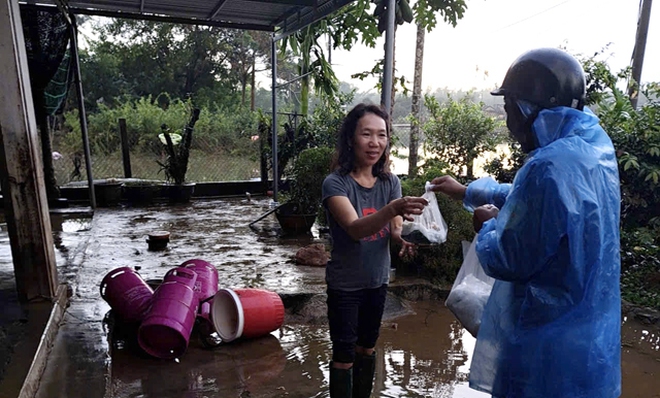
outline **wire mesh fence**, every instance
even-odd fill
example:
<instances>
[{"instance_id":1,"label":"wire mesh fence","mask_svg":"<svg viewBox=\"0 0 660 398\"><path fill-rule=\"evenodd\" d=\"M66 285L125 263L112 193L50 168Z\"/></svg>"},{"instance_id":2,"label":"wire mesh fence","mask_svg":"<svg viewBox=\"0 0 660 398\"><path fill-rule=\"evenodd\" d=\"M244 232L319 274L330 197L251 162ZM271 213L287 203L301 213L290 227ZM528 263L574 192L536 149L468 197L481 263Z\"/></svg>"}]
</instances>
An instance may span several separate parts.
<instances>
[{"instance_id":1,"label":"wire mesh fence","mask_svg":"<svg viewBox=\"0 0 660 398\"><path fill-rule=\"evenodd\" d=\"M269 150L268 145L264 146L256 130L238 134L233 140L213 139L203 136L194 136L190 155L186 180L190 182L220 182L253 180L261 178L261 150ZM87 181L86 166L81 144L71 145L71 139L83 140L79 137L61 136L55 134L52 139L55 175L59 185L65 185L71 182ZM96 137L89 140L98 143L92 149L91 160L92 176L96 179L125 178L126 174L118 130L117 136L101 141ZM151 145L134 143L129 150L131 178L151 180L165 180L165 174L158 162L164 163L166 156L164 146L155 139ZM408 153L410 124L395 124L392 131L393 145L391 158L393 171L397 174L406 174L408 170Z\"/></svg>"}]
</instances>

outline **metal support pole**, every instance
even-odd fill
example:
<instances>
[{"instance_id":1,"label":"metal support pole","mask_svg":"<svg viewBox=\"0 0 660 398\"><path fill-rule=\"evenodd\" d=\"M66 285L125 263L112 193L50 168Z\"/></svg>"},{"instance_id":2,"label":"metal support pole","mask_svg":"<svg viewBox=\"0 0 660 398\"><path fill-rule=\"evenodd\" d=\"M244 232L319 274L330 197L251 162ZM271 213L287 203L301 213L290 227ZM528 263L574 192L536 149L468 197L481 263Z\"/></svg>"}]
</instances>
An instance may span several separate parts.
<instances>
[{"instance_id":1,"label":"metal support pole","mask_svg":"<svg viewBox=\"0 0 660 398\"><path fill-rule=\"evenodd\" d=\"M646 44L652 3L652 0L642 0L641 9L637 29L635 45L633 50L632 71L631 76L632 80L629 86L629 94L632 106L636 109L640 90L642 69Z\"/></svg>"},{"instance_id":2,"label":"metal support pole","mask_svg":"<svg viewBox=\"0 0 660 398\"><path fill-rule=\"evenodd\" d=\"M394 41L395 19L395 14L396 0L388 0L387 6L388 20L386 32L385 49L385 58L382 83L382 91L381 104L389 115L391 107L392 81L393 75L393 61Z\"/></svg>"},{"instance_id":3,"label":"metal support pole","mask_svg":"<svg viewBox=\"0 0 660 398\"><path fill-rule=\"evenodd\" d=\"M271 42L272 77L272 123L271 127L272 139L272 159L273 185L273 201L277 203L278 187L279 182L278 173L278 147L277 124L277 43L273 34Z\"/></svg>"},{"instance_id":4,"label":"metal support pole","mask_svg":"<svg viewBox=\"0 0 660 398\"><path fill-rule=\"evenodd\" d=\"M77 26L74 18L72 16L71 33L71 42L74 65L74 77L77 90L80 123L82 136L84 153L86 165L86 169L90 202L92 209L96 209L96 203L93 179L91 164L91 153L89 143L86 115L84 103L84 95L81 78L79 57L77 39Z\"/></svg>"}]
</instances>

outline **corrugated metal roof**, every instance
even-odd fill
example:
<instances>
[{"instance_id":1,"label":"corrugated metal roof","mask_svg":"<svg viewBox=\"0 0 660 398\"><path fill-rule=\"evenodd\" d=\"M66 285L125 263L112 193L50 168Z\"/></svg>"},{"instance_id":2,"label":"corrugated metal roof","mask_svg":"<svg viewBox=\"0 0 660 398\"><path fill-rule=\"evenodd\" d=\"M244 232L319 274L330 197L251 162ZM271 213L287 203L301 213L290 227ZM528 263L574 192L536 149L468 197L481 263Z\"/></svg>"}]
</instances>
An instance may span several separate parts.
<instances>
[{"instance_id":1,"label":"corrugated metal roof","mask_svg":"<svg viewBox=\"0 0 660 398\"><path fill-rule=\"evenodd\" d=\"M74 14L82 14L134 19L155 20L179 23L187 23L228 27L240 29L274 31L280 38L320 19L354 0L182 0L27 0L20 3L47 5L65 4Z\"/></svg>"}]
</instances>

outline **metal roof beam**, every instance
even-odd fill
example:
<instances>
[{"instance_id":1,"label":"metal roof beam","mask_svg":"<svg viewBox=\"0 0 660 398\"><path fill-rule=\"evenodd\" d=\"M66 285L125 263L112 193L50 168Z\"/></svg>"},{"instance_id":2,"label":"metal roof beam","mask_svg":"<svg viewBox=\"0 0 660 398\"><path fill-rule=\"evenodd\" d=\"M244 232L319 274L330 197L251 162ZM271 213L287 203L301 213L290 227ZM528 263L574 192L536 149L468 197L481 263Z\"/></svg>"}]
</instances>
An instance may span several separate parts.
<instances>
[{"instance_id":1,"label":"metal roof beam","mask_svg":"<svg viewBox=\"0 0 660 398\"><path fill-rule=\"evenodd\" d=\"M77 14L118 18L153 21L180 24L197 25L214 26L228 28L248 30L266 31L270 32L275 31L273 27L267 24L241 23L235 23L219 21L214 21L206 19L200 19L180 17L172 17L163 15L145 14L94 9L78 8L70 7L69 9L72 13Z\"/></svg>"},{"instance_id":2,"label":"metal roof beam","mask_svg":"<svg viewBox=\"0 0 660 398\"><path fill-rule=\"evenodd\" d=\"M315 7L319 1L315 0L251 0L251 1L263 3L270 3L290 5L298 6Z\"/></svg>"},{"instance_id":3,"label":"metal roof beam","mask_svg":"<svg viewBox=\"0 0 660 398\"><path fill-rule=\"evenodd\" d=\"M209 15L208 19L211 20L213 20L217 15L223 6L227 1L228 0L219 0L218 2Z\"/></svg>"},{"instance_id":4,"label":"metal roof beam","mask_svg":"<svg viewBox=\"0 0 660 398\"><path fill-rule=\"evenodd\" d=\"M340 9L354 0L330 0L317 7L314 7L310 9L304 9L297 15L289 15L280 23L281 29L276 34L274 38L276 41L286 37L300 29L317 21Z\"/></svg>"}]
</instances>

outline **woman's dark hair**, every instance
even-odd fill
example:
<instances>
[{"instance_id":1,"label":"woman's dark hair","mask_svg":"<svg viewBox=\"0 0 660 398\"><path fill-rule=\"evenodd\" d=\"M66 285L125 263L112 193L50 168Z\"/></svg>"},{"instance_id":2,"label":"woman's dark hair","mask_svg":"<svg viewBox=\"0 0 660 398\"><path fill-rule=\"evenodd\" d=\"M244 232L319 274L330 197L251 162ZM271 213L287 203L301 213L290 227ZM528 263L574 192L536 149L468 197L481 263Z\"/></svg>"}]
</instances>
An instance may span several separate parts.
<instances>
[{"instance_id":1,"label":"woman's dark hair","mask_svg":"<svg viewBox=\"0 0 660 398\"><path fill-rule=\"evenodd\" d=\"M362 103L355 106L346 116L339 131L336 148L332 164L332 170L338 170L340 174L345 175L354 170L355 166L355 156L352 149L354 145L355 138L355 134L359 120L369 112L380 117L385 121L388 141L388 146L379 160L373 167L372 174L378 177L384 177L390 173L389 162L389 144L390 134L389 115L380 107L375 105Z\"/></svg>"}]
</instances>

